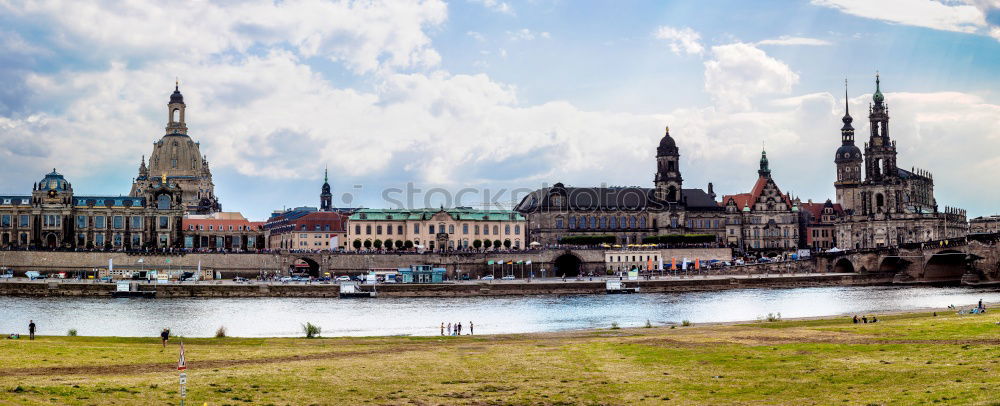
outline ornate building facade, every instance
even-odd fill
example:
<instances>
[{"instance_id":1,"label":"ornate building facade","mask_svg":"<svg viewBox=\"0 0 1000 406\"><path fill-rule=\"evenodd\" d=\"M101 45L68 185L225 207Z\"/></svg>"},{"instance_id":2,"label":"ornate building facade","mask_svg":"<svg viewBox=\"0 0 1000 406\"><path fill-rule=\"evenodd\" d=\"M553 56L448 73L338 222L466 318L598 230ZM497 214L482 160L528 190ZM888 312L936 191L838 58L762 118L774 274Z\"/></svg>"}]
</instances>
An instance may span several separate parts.
<instances>
[{"instance_id":1,"label":"ornate building facade","mask_svg":"<svg viewBox=\"0 0 1000 406\"><path fill-rule=\"evenodd\" d=\"M509 210L479 210L468 207L457 207L452 209L359 209L350 215L347 231L347 240L346 248L350 250L391 247L395 249L417 247L435 251L476 248L477 242L483 246L489 240L491 249L505 248L522 249L527 247L526 236L527 229L525 219L520 213Z\"/></svg>"},{"instance_id":2,"label":"ornate building facade","mask_svg":"<svg viewBox=\"0 0 1000 406\"><path fill-rule=\"evenodd\" d=\"M126 250L130 249L180 247L181 218L183 214L182 191L173 184L154 182L138 196L96 196L76 195L70 182L54 169L39 182L34 184L31 195L0 196L0 246L21 248L100 249Z\"/></svg>"},{"instance_id":3,"label":"ornate building facade","mask_svg":"<svg viewBox=\"0 0 1000 406\"><path fill-rule=\"evenodd\" d=\"M758 173L758 178L750 192L724 196L722 200L727 218L726 225L726 240L730 245L738 247L747 252L777 255L777 253L794 250L798 247L799 233L798 224L798 202L792 200L789 194L782 193L772 177L766 152L762 151Z\"/></svg>"},{"instance_id":4,"label":"ornate building facade","mask_svg":"<svg viewBox=\"0 0 1000 406\"><path fill-rule=\"evenodd\" d=\"M855 249L888 246L896 246L900 244L960 237L968 233L965 210L947 207L940 212L933 193L933 177L930 172L916 169L907 170L897 167L896 141L890 138L889 110L880 88L880 78L876 74L876 88L869 109L870 136L864 147L864 159L854 141L853 120L846 106L841 135L842 144L838 149L834 160L837 170L837 179L834 184L838 203L846 213L836 227L838 244L843 248Z\"/></svg>"},{"instance_id":5,"label":"ornate building facade","mask_svg":"<svg viewBox=\"0 0 1000 406\"><path fill-rule=\"evenodd\" d=\"M141 196L158 183L168 183L183 191L183 207L187 213L206 214L221 211L221 207L214 193L214 185L207 158L200 151L200 143L192 140L188 133L185 118L186 104L176 84L168 103L168 119L165 134L161 139L153 143L153 150L150 156L148 168L144 156L139 167L138 174L133 183L130 196Z\"/></svg>"},{"instance_id":6,"label":"ornate building facade","mask_svg":"<svg viewBox=\"0 0 1000 406\"><path fill-rule=\"evenodd\" d=\"M546 244L558 243L561 237L580 235L614 235L619 243L640 243L644 237L657 235L695 233L715 234L721 241L725 232L726 212L717 204L711 182L707 191L695 188L684 189L679 150L667 128L656 150L657 171L654 176L654 187L568 187L561 183L534 191L523 198L514 209L526 216L528 223L528 241Z\"/></svg>"}]
</instances>

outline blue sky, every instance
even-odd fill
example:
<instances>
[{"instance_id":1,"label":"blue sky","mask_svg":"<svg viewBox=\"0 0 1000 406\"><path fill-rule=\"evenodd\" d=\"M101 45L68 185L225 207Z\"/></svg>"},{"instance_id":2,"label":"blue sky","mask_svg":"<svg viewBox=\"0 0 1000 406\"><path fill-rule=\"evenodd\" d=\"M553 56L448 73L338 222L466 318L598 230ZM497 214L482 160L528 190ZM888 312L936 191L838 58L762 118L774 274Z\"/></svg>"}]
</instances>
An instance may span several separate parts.
<instances>
[{"instance_id":1,"label":"blue sky","mask_svg":"<svg viewBox=\"0 0 1000 406\"><path fill-rule=\"evenodd\" d=\"M571 185L652 185L655 147L667 124L680 147L686 187L703 187L712 181L718 194L744 193L754 182L761 146L765 144L778 185L807 201L833 198L833 152L838 145L844 78L851 80L849 100L859 135L867 131L865 111L876 69L881 72L901 165L934 171L938 204L965 207L972 216L997 213L1000 181L989 175L1000 162L1000 36L998 4L994 1L860 0L663 2L525 1L476 0L401 2L249 1L245 2L145 3L0 0L0 149L0 193L28 193L32 183L56 166L82 194L127 194L140 158L163 133L166 102L177 76L188 105L188 127L212 165L217 192L225 208L259 219L277 208L317 204L323 168L329 166L336 204L384 207L383 191L392 188L501 190L531 189L560 181ZM476 204L483 193L467 194L464 203ZM445 204L438 193L428 204Z\"/></svg>"}]
</instances>

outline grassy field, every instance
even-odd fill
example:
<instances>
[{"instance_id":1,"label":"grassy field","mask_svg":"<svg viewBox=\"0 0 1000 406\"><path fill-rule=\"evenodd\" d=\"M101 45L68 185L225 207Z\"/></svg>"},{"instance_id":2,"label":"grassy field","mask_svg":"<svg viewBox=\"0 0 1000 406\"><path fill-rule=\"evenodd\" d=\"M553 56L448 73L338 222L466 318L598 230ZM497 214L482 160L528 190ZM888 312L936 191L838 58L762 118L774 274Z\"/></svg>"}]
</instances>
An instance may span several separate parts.
<instances>
[{"instance_id":1,"label":"grassy field","mask_svg":"<svg viewBox=\"0 0 1000 406\"><path fill-rule=\"evenodd\" d=\"M876 324L854 325L846 318L725 325L596 330L539 334L448 337L402 337L283 339L209 338L184 340L188 364L188 405L293 404L415 404L525 405L588 404L847 404L967 404L1000 405L1000 314L958 315L887 315ZM42 337L35 340L0 340L0 404L166 404L178 402L177 340L164 351L156 338Z\"/></svg>"}]
</instances>

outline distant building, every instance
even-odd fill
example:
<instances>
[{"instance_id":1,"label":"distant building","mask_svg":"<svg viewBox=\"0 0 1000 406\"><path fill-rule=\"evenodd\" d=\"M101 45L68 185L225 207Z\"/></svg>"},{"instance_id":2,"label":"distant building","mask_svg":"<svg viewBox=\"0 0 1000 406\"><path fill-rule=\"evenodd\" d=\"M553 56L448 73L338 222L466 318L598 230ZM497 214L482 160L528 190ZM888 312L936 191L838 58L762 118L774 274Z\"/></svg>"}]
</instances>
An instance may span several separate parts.
<instances>
[{"instance_id":1,"label":"distant building","mask_svg":"<svg viewBox=\"0 0 1000 406\"><path fill-rule=\"evenodd\" d=\"M1000 215L993 215L991 216L983 216L975 218L969 221L970 228L969 233L1000 233Z\"/></svg>"},{"instance_id":2,"label":"distant building","mask_svg":"<svg viewBox=\"0 0 1000 406\"><path fill-rule=\"evenodd\" d=\"M475 248L477 241L485 247L485 240L490 242L491 248L496 249L497 242L502 247L509 247L515 249L527 248L526 223L524 216L514 211L506 210L479 210L466 207L450 209L359 209L350 215L347 240L350 250L380 247L402 248L419 247L435 251L471 248Z\"/></svg>"},{"instance_id":3,"label":"distant building","mask_svg":"<svg viewBox=\"0 0 1000 406\"><path fill-rule=\"evenodd\" d=\"M182 222L184 239L183 247L187 249L211 251L253 251L266 248L265 234L263 226L264 222L249 221L239 213L218 212L208 215L191 215L185 216Z\"/></svg>"},{"instance_id":4,"label":"distant building","mask_svg":"<svg viewBox=\"0 0 1000 406\"><path fill-rule=\"evenodd\" d=\"M782 193L772 177L766 152L762 151L758 173L758 179L749 193L723 196L722 202L726 213L726 241L731 245L738 247L746 252L750 252L773 256L784 251L797 250L799 239L798 214L799 208L789 195Z\"/></svg>"},{"instance_id":5,"label":"distant building","mask_svg":"<svg viewBox=\"0 0 1000 406\"><path fill-rule=\"evenodd\" d=\"M177 85L168 102L168 121L165 134L160 140L153 143L153 149L147 166L144 157L140 165L137 176L134 180L130 195L136 197L144 195L158 184L170 184L184 192L182 204L186 213L199 214L206 214L222 210L214 192L214 185L207 158L200 151L200 143L192 140L185 122L185 112L186 106Z\"/></svg>"},{"instance_id":6,"label":"distant building","mask_svg":"<svg viewBox=\"0 0 1000 406\"><path fill-rule=\"evenodd\" d=\"M633 187L568 187L561 183L534 191L522 199L515 209L526 216L529 230L528 240L545 244L556 244L562 237L584 235L614 235L620 244L641 243L644 237L659 235L695 233L714 234L721 240L725 231L725 213L717 203L711 182L707 191L695 188L683 188L679 149L667 128L656 150L657 169L653 188Z\"/></svg>"},{"instance_id":7,"label":"distant building","mask_svg":"<svg viewBox=\"0 0 1000 406\"><path fill-rule=\"evenodd\" d=\"M964 237L968 231L965 210L947 207L940 212L933 191L933 176L927 171L914 169L910 171L897 167L896 141L890 138L888 106L880 89L880 79L876 74L876 87L869 110L870 138L865 144L863 160L860 149L854 145L854 130L846 101L841 134L842 144L836 152L834 163L837 169L836 189L837 201L845 211L845 218L836 225L838 244L848 249L894 246L906 243Z\"/></svg>"},{"instance_id":8,"label":"distant building","mask_svg":"<svg viewBox=\"0 0 1000 406\"><path fill-rule=\"evenodd\" d=\"M840 204L835 204L829 199L824 203L817 203L809 202L800 204L800 247L815 250L826 250L837 247L836 230L836 223L844 218L844 212Z\"/></svg>"},{"instance_id":9,"label":"distant building","mask_svg":"<svg viewBox=\"0 0 1000 406\"><path fill-rule=\"evenodd\" d=\"M274 215L264 223L268 249L308 250L332 250L340 248L346 248L346 224L348 215L344 213L318 211L314 208L299 208Z\"/></svg>"},{"instance_id":10,"label":"distant building","mask_svg":"<svg viewBox=\"0 0 1000 406\"><path fill-rule=\"evenodd\" d=\"M107 249L121 250L132 249L180 247L181 218L183 213L183 193L175 184L158 182L151 184L136 196L98 196L76 195L70 182L54 170L33 186L31 195L0 196L0 247Z\"/></svg>"}]
</instances>

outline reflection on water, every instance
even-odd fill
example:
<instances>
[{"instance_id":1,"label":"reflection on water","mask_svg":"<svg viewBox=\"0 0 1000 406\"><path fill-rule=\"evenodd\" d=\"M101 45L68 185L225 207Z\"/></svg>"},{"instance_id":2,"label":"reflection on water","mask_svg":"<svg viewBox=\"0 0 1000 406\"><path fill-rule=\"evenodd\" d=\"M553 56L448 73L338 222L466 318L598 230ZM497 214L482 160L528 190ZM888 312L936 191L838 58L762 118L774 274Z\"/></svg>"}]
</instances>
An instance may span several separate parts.
<instances>
[{"instance_id":1,"label":"reflection on water","mask_svg":"<svg viewBox=\"0 0 1000 406\"><path fill-rule=\"evenodd\" d=\"M25 332L29 318L35 320L40 335L61 335L75 327L81 335L156 336L162 327L170 327L173 334L194 337L211 336L219 326L225 326L231 336L300 336L300 324L308 321L323 327L323 336L410 335L438 335L440 323L474 322L477 334L531 332L607 327L614 321L623 327L644 325L647 319L655 325L686 320L696 323L751 320L768 313L781 313L785 318L903 310L973 304L980 299L986 302L1000 302L1000 289L911 287L823 287L787 289L756 289L658 294L443 298L388 298L347 300L314 298L225 298L137 299L0 297L0 333Z\"/></svg>"}]
</instances>

